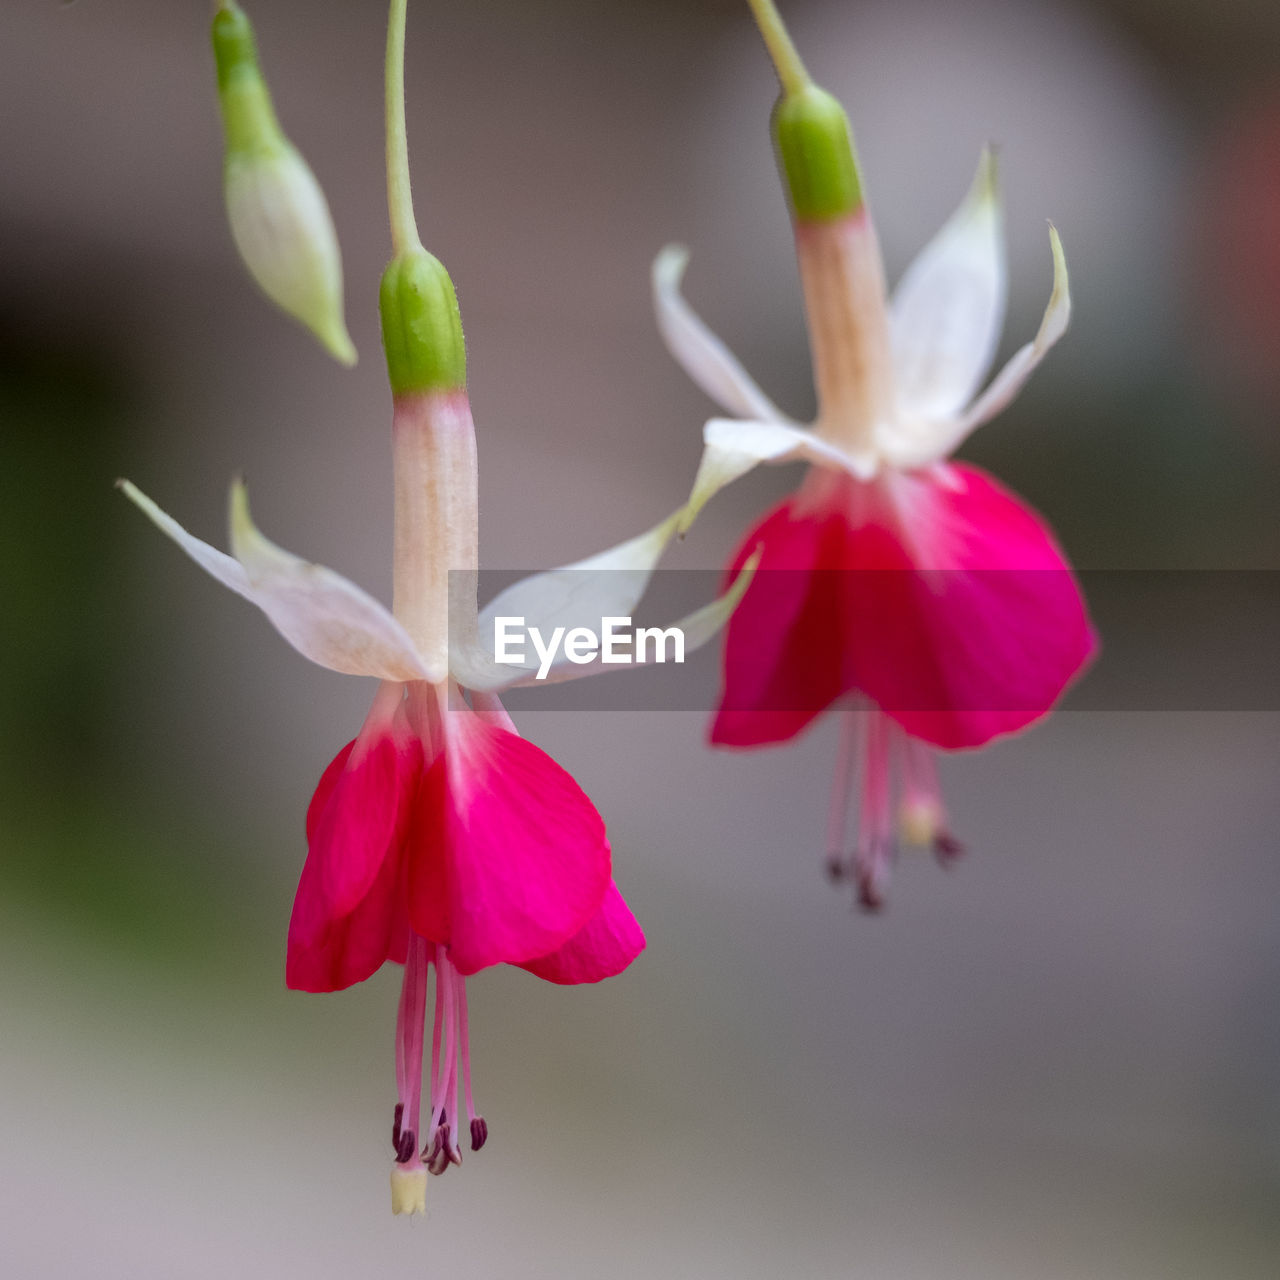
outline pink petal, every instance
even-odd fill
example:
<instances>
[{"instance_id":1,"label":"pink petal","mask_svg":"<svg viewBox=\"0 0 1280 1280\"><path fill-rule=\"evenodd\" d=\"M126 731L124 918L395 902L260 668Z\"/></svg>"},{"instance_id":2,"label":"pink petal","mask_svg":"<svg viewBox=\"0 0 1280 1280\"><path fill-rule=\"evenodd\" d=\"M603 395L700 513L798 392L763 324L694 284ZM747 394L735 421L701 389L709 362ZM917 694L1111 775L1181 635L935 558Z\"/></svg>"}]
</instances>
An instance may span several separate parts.
<instances>
[{"instance_id":1,"label":"pink petal","mask_svg":"<svg viewBox=\"0 0 1280 1280\"><path fill-rule=\"evenodd\" d=\"M730 581L758 546L762 553L755 577L728 623L724 645L724 688L710 737L715 744L742 747L784 741L796 735L843 691L841 613L838 596L814 589L813 570L837 568L843 545L843 517L838 513L811 514L798 508L795 495L778 506L745 537L730 567Z\"/></svg>"},{"instance_id":2,"label":"pink petal","mask_svg":"<svg viewBox=\"0 0 1280 1280\"><path fill-rule=\"evenodd\" d=\"M449 944L452 962L465 975L499 962L522 964L553 952L578 932L599 909L611 881L609 848L602 819L569 774L534 745L466 710L452 710L445 715L445 749L428 770L421 789L412 839L408 905L414 928L428 939Z\"/></svg>"},{"instance_id":3,"label":"pink petal","mask_svg":"<svg viewBox=\"0 0 1280 1280\"><path fill-rule=\"evenodd\" d=\"M308 855L299 884L290 924L286 976L288 985L307 990L335 990L370 976L386 958L402 957L407 920L402 900L401 850L421 769L421 748L398 715L383 715L377 702L360 736L341 750L323 773L307 812ZM398 708L398 695L393 687L382 705Z\"/></svg>"},{"instance_id":4,"label":"pink petal","mask_svg":"<svg viewBox=\"0 0 1280 1280\"><path fill-rule=\"evenodd\" d=\"M978 747L1000 735L1018 731L1044 715L1096 652L1097 642L1079 587L1051 531L1038 515L987 474L967 465L954 464L887 478L888 513L869 508L867 525L850 528L846 561L854 568L904 568L913 572L858 574L863 583L847 597L846 632L852 657L845 676L897 720L910 735L943 748Z\"/></svg>"},{"instance_id":5,"label":"pink petal","mask_svg":"<svg viewBox=\"0 0 1280 1280\"><path fill-rule=\"evenodd\" d=\"M355 738L341 749L325 769L308 806L305 823L306 836L309 845L313 838L317 825L327 806L339 779L344 771L350 754L355 745Z\"/></svg>"},{"instance_id":6,"label":"pink petal","mask_svg":"<svg viewBox=\"0 0 1280 1280\"><path fill-rule=\"evenodd\" d=\"M345 767L330 780L328 769L320 784L330 792L322 808L314 798L308 812L309 859L313 859L330 918L346 916L366 895L391 847L403 837L421 771L422 751L416 737L388 728L365 733L346 752Z\"/></svg>"},{"instance_id":7,"label":"pink petal","mask_svg":"<svg viewBox=\"0 0 1280 1280\"><path fill-rule=\"evenodd\" d=\"M547 981L566 985L597 982L622 972L645 949L646 939L638 923L623 899L615 884L611 882L600 909L582 929L556 951L519 966Z\"/></svg>"},{"instance_id":8,"label":"pink petal","mask_svg":"<svg viewBox=\"0 0 1280 1280\"><path fill-rule=\"evenodd\" d=\"M370 977L388 958L403 962L409 927L404 905L403 860L398 849L384 860L366 896L352 911L340 918L331 917L315 862L309 857L303 868L290 923L286 967L286 985L292 989L316 992L339 990Z\"/></svg>"},{"instance_id":9,"label":"pink petal","mask_svg":"<svg viewBox=\"0 0 1280 1280\"><path fill-rule=\"evenodd\" d=\"M786 739L844 692L863 692L915 737L944 748L975 747L1027 725L1048 711L1097 646L1077 584L1050 531L1034 513L985 473L955 464L911 473L890 472L869 484L831 471L812 471L801 490L744 540L740 558L761 540L765 549L760 570L730 624L725 653L725 687L712 741L738 746Z\"/></svg>"}]
</instances>

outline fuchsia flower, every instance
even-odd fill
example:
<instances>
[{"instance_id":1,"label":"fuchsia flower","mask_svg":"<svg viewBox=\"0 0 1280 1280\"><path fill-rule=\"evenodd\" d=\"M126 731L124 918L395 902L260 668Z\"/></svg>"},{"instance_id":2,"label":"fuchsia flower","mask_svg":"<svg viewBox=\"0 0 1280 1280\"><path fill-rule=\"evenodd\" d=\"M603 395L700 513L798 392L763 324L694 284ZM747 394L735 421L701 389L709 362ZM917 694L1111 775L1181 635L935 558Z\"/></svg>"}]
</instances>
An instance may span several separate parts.
<instances>
[{"instance_id":1,"label":"fuchsia flower","mask_svg":"<svg viewBox=\"0 0 1280 1280\"><path fill-rule=\"evenodd\" d=\"M481 614L476 610L477 524L476 442L466 390L465 350L454 288L445 268L420 246L410 204L403 113L404 0L393 0L388 53L388 171L395 257L383 277L380 306L393 403L394 515L394 607L391 612L332 570L305 562L269 542L253 524L243 483L232 484L229 556L194 538L127 481L121 487L153 522L211 575L258 606L297 651L333 671L375 677L380 683L364 726L325 769L306 815L308 850L290 921L286 973L289 987L313 992L336 991L368 978L388 960L405 965L396 1034L394 1211L423 1212L426 1177L462 1160L458 1132L465 1109L473 1150L484 1144L488 1128L472 1104L466 978L501 962L561 984L593 983L623 970L645 946L644 935L612 880L610 847L602 818L568 772L517 733L496 695L501 688L533 681L530 670L497 665L479 637L493 635L493 618L514 612L549 634L553 623L631 612L678 521L673 515L645 534L573 567L531 577L507 590ZM687 649L703 642L720 626L741 592L731 592L685 621ZM430 967L436 978L427 1107L422 1106L426 998ZM601 667L568 663L561 653L551 678L568 679Z\"/></svg>"},{"instance_id":2,"label":"fuchsia flower","mask_svg":"<svg viewBox=\"0 0 1280 1280\"><path fill-rule=\"evenodd\" d=\"M985 153L967 199L906 272L890 302L844 114L838 102L811 82L768 0L752 1L784 86L773 124L792 209L819 402L818 420L808 429L785 418L688 307L678 291L687 253L669 247L654 265L658 322L671 352L700 386L735 417L707 422L703 458L683 525L722 487L762 462L807 461L811 467L800 487L745 536L729 574L759 549L759 570L728 627L722 699L712 727L712 741L740 748L790 740L830 705L848 708L829 833L833 872L844 872L844 815L859 736L864 760L859 839L852 867L864 906L882 901L893 844L891 777L895 763L901 779L903 835L947 858L960 849L947 828L930 748L972 748L1023 728L1046 713L1097 648L1083 600L1062 551L1044 521L988 474L948 457L970 432L1007 406L1066 327L1070 308L1066 262L1056 230L1050 228L1055 284L1039 331L980 393L998 342L1006 300L995 161Z\"/></svg>"}]
</instances>

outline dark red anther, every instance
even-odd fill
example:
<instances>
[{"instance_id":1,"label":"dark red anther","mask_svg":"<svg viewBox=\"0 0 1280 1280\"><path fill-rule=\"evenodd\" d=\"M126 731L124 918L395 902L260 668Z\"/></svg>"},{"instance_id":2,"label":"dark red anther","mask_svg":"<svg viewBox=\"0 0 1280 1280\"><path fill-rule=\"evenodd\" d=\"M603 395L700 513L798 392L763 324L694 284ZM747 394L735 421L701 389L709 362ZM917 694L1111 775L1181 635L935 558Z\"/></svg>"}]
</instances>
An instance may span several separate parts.
<instances>
[{"instance_id":1,"label":"dark red anther","mask_svg":"<svg viewBox=\"0 0 1280 1280\"><path fill-rule=\"evenodd\" d=\"M416 1135L413 1130L405 1129L401 1133L397 1148L396 1158L398 1163L405 1164L409 1163L416 1153Z\"/></svg>"},{"instance_id":2,"label":"dark red anther","mask_svg":"<svg viewBox=\"0 0 1280 1280\"><path fill-rule=\"evenodd\" d=\"M483 1117L476 1117L470 1121L470 1131L471 1149L478 1152L484 1145L488 1136L488 1126Z\"/></svg>"},{"instance_id":3,"label":"dark red anther","mask_svg":"<svg viewBox=\"0 0 1280 1280\"><path fill-rule=\"evenodd\" d=\"M423 1156L429 1171L434 1175L439 1176L447 1169L452 1161L449 1145L450 1131L450 1126L442 1124L438 1129L434 1140L429 1149L424 1151Z\"/></svg>"},{"instance_id":4,"label":"dark red anther","mask_svg":"<svg viewBox=\"0 0 1280 1280\"><path fill-rule=\"evenodd\" d=\"M953 862L965 853L965 846L948 832L943 831L934 838L934 851L937 861L942 865L946 866Z\"/></svg>"},{"instance_id":5,"label":"dark red anther","mask_svg":"<svg viewBox=\"0 0 1280 1280\"><path fill-rule=\"evenodd\" d=\"M401 1140L403 1112L404 1108L403 1104L396 1104L394 1111L394 1115L392 1137L393 1147L398 1153L400 1146Z\"/></svg>"},{"instance_id":6,"label":"dark red anther","mask_svg":"<svg viewBox=\"0 0 1280 1280\"><path fill-rule=\"evenodd\" d=\"M824 865L827 878L832 885L838 885L843 882L847 874L846 862L842 854L838 850L828 854Z\"/></svg>"},{"instance_id":7,"label":"dark red anther","mask_svg":"<svg viewBox=\"0 0 1280 1280\"><path fill-rule=\"evenodd\" d=\"M874 872L859 870L857 877L857 903L866 913L877 913L881 911L886 903Z\"/></svg>"}]
</instances>

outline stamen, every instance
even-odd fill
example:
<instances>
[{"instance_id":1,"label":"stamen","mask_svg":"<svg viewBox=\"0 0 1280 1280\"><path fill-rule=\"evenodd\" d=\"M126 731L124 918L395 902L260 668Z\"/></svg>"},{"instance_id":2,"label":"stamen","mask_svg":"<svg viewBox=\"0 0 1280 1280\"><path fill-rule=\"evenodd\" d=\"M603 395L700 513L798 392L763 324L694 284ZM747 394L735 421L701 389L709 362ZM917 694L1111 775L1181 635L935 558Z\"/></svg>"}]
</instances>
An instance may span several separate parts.
<instances>
[{"instance_id":1,"label":"stamen","mask_svg":"<svg viewBox=\"0 0 1280 1280\"><path fill-rule=\"evenodd\" d=\"M839 745L830 801L827 829L827 855L826 868L829 879L834 883L840 883L848 872L845 848L848 811L850 807L855 763L857 755L858 711L850 708L841 713Z\"/></svg>"},{"instance_id":2,"label":"stamen","mask_svg":"<svg viewBox=\"0 0 1280 1280\"><path fill-rule=\"evenodd\" d=\"M409 940L397 1018L396 1043L396 1071L398 1100L393 1119L393 1144L398 1154L401 1150L405 1133L416 1133L419 1127L423 1058L423 1031L427 978L427 957L425 940L413 933Z\"/></svg>"},{"instance_id":3,"label":"stamen","mask_svg":"<svg viewBox=\"0 0 1280 1280\"><path fill-rule=\"evenodd\" d=\"M432 1143L438 1122L437 1111L442 1109L438 1078L445 1010L445 987L442 968L443 946L437 945L435 954L436 976L436 992L432 1040L432 1060L430 1080L430 1101L431 1121L427 1137L428 1147Z\"/></svg>"},{"instance_id":4,"label":"stamen","mask_svg":"<svg viewBox=\"0 0 1280 1280\"><path fill-rule=\"evenodd\" d=\"M451 1158L450 1147L450 1126L446 1123L442 1123L437 1130L435 1137L428 1151L424 1152L424 1159L430 1173L437 1176L443 1174L453 1162Z\"/></svg>"},{"instance_id":5,"label":"stamen","mask_svg":"<svg viewBox=\"0 0 1280 1280\"><path fill-rule=\"evenodd\" d=\"M406 1129L401 1133L397 1146L396 1158L398 1163L407 1164L416 1156L416 1135L412 1129Z\"/></svg>"},{"instance_id":6,"label":"stamen","mask_svg":"<svg viewBox=\"0 0 1280 1280\"><path fill-rule=\"evenodd\" d=\"M855 872L858 905L869 911L878 911L884 904L893 852L890 800L890 739L888 718L877 709L866 712L866 742L863 766L863 792L859 815L859 840L855 858Z\"/></svg>"},{"instance_id":7,"label":"stamen","mask_svg":"<svg viewBox=\"0 0 1280 1280\"><path fill-rule=\"evenodd\" d=\"M450 1066L456 1053L454 1040L455 1002L453 994L454 970L443 945L437 943L435 959L437 974L437 1026L439 1026L440 1012L443 1011L443 1037L433 1036L432 1091L432 1113L427 1142L432 1143L438 1129L443 1121L450 1081Z\"/></svg>"},{"instance_id":8,"label":"stamen","mask_svg":"<svg viewBox=\"0 0 1280 1280\"><path fill-rule=\"evenodd\" d=\"M927 745L902 733L903 759L903 791L899 826L904 839L913 844L932 850L940 863L945 866L952 862L963 853L964 847L951 833L938 775L934 751Z\"/></svg>"},{"instance_id":9,"label":"stamen","mask_svg":"<svg viewBox=\"0 0 1280 1280\"><path fill-rule=\"evenodd\" d=\"M413 985L409 1011L410 1027L406 1058L407 1072L405 1126L415 1134L420 1130L420 1109L422 1084L424 1025L428 975L427 941L415 933L411 935L407 960L407 976L411 978Z\"/></svg>"},{"instance_id":10,"label":"stamen","mask_svg":"<svg viewBox=\"0 0 1280 1280\"><path fill-rule=\"evenodd\" d=\"M470 1123L471 1149L476 1152L483 1146L488 1136L488 1125L475 1111L472 1092L469 1043L469 1018L465 978L459 976L457 985L463 1089L467 1115Z\"/></svg>"},{"instance_id":11,"label":"stamen","mask_svg":"<svg viewBox=\"0 0 1280 1280\"><path fill-rule=\"evenodd\" d=\"M450 1159L454 1164L461 1165L462 1159L458 1137L453 1126L447 1126L446 1131L446 1144ZM453 1115L458 1116L458 1073L456 1058L450 1060L450 1075L448 1091L452 1096ZM460 986L461 980L460 976L457 981Z\"/></svg>"}]
</instances>

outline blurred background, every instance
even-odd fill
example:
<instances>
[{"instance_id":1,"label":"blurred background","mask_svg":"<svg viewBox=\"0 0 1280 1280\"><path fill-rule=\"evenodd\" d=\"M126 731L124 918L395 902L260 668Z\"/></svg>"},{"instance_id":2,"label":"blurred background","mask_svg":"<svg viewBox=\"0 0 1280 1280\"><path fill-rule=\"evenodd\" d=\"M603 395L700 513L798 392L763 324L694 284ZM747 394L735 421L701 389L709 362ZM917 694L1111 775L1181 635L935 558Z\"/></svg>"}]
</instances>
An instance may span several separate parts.
<instances>
[{"instance_id":1,"label":"blurred background","mask_svg":"<svg viewBox=\"0 0 1280 1280\"><path fill-rule=\"evenodd\" d=\"M1197 1278L1280 1274L1280 879L1276 712L1063 712L1017 741L944 762L944 784L969 856L948 874L922 859L900 862L887 915L860 918L820 874L835 724L825 721L791 748L741 755L710 752L698 713L521 713L520 728L571 770L609 821L618 879L651 941L632 970L598 988L556 989L515 971L488 971L470 985L477 1096L493 1134L485 1151L430 1187L427 1222L392 1221L386 1207L396 973L329 997L285 992L283 947L310 789L365 714L372 689L300 660L256 613L195 570L111 489L126 474L198 534L221 545L227 480L243 468L267 534L390 599L391 471L375 287L387 254L380 131L384 6L371 0L259 0L250 9L282 121L326 187L345 252L349 323L362 360L346 373L259 297L238 266L224 221L207 5L166 0L0 0L0 973L0 1274L16 1279L358 1276L392 1268L480 1277ZM1077 565L1091 569L1280 569L1280 6L1257 0L794 0L782 6L814 74L849 105L892 278L951 211L985 141L1001 145L1013 287L1005 354L1032 334L1051 282L1045 218L1062 230L1077 302L1073 328L1017 404L965 446L1050 517ZM692 246L688 296L782 406L804 418L813 408L799 291L766 129L775 83L744 4L725 0L415 0L409 13L409 126L422 237L452 270L464 311L481 460L482 560L494 569L557 564L631 535L683 501L710 406L662 350L649 310L648 264L668 240ZM761 472L719 498L669 564L712 567L797 473Z\"/></svg>"}]
</instances>

